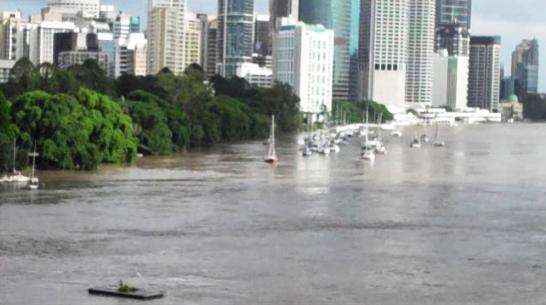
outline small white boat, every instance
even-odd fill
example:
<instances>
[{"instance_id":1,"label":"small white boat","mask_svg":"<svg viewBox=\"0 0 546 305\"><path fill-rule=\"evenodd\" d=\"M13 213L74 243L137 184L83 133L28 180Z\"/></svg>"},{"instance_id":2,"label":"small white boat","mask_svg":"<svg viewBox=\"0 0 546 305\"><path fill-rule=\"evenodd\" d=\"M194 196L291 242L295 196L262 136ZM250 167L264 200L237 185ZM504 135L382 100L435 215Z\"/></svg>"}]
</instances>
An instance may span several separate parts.
<instances>
[{"instance_id":1,"label":"small white boat","mask_svg":"<svg viewBox=\"0 0 546 305\"><path fill-rule=\"evenodd\" d=\"M308 157L312 155L313 154L313 150L307 145L305 145L303 149L302 155L305 157Z\"/></svg>"},{"instance_id":2,"label":"small white boat","mask_svg":"<svg viewBox=\"0 0 546 305\"><path fill-rule=\"evenodd\" d=\"M443 140L442 141L440 137L439 126L437 122L436 124L436 129L435 138L433 142L433 146L436 147L445 147L446 145L444 141Z\"/></svg>"},{"instance_id":3,"label":"small white boat","mask_svg":"<svg viewBox=\"0 0 546 305\"><path fill-rule=\"evenodd\" d=\"M264 161L268 163L274 164L278 162L275 145L275 117L276 116L272 115L271 129L270 133L270 137L268 141L268 151Z\"/></svg>"},{"instance_id":4,"label":"small white boat","mask_svg":"<svg viewBox=\"0 0 546 305\"><path fill-rule=\"evenodd\" d=\"M421 146L421 140L417 137L413 139L410 145L411 148L421 148L422 144Z\"/></svg>"},{"instance_id":5,"label":"small white boat","mask_svg":"<svg viewBox=\"0 0 546 305\"><path fill-rule=\"evenodd\" d=\"M395 130L391 132L391 136L394 137L402 137L402 132L399 130Z\"/></svg>"},{"instance_id":6,"label":"small white boat","mask_svg":"<svg viewBox=\"0 0 546 305\"><path fill-rule=\"evenodd\" d=\"M426 143L425 144L430 142L430 138L425 134L423 134L424 135L421 135L420 140L422 143Z\"/></svg>"},{"instance_id":7,"label":"small white boat","mask_svg":"<svg viewBox=\"0 0 546 305\"><path fill-rule=\"evenodd\" d=\"M335 144L331 145L330 146L330 151L331 151L335 153L339 153L340 151L341 150L339 145Z\"/></svg>"},{"instance_id":8,"label":"small white boat","mask_svg":"<svg viewBox=\"0 0 546 305\"><path fill-rule=\"evenodd\" d=\"M12 171L4 176L0 177L0 183L26 183L30 182L30 178L26 176L23 175L20 171L16 170L16 150L17 150L16 146L16 142L14 141L13 145L12 158L13 165L12 166Z\"/></svg>"},{"instance_id":9,"label":"small white boat","mask_svg":"<svg viewBox=\"0 0 546 305\"><path fill-rule=\"evenodd\" d=\"M33 159L32 167L32 171L29 185L29 189L34 190L38 189L39 187L39 180L36 176L35 178L35 165L36 157L40 156L38 155L40 154L36 153L36 142L34 145L34 152L29 154Z\"/></svg>"},{"instance_id":10,"label":"small white boat","mask_svg":"<svg viewBox=\"0 0 546 305\"><path fill-rule=\"evenodd\" d=\"M375 157L376 157L374 150L370 149L366 149L362 151L361 156L361 157L363 160L372 161L372 162L375 161Z\"/></svg>"},{"instance_id":11,"label":"small white boat","mask_svg":"<svg viewBox=\"0 0 546 305\"><path fill-rule=\"evenodd\" d=\"M385 155L387 152L387 150L385 146L381 143L379 145L375 147L375 152L376 154Z\"/></svg>"}]
</instances>

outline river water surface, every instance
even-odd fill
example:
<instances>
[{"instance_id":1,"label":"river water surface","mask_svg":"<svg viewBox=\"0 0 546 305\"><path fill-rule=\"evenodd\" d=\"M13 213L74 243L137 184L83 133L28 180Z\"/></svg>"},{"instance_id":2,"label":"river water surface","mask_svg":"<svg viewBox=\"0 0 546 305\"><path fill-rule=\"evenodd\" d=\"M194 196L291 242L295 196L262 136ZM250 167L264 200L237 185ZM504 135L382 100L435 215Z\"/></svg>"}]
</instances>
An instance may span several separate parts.
<instances>
[{"instance_id":1,"label":"river water surface","mask_svg":"<svg viewBox=\"0 0 546 305\"><path fill-rule=\"evenodd\" d=\"M87 288L117 282L121 279L134 285L167 291L167 297L149 304L239 304L296 305L409 304L546 304L546 124L462 126L441 131L447 141L447 148L412 150L407 146L413 131L406 130L403 139L388 139L389 155L379 157L373 166L360 160L357 140L336 155L301 158L295 138L284 138L279 145L280 165L274 169L262 162L265 147L258 142L219 146L211 150L164 158L145 158L131 168L105 168L93 173L55 172L40 173L45 186L36 192L3 187L0 191L0 305L96 305L131 304L136 302L87 295Z\"/></svg>"}]
</instances>

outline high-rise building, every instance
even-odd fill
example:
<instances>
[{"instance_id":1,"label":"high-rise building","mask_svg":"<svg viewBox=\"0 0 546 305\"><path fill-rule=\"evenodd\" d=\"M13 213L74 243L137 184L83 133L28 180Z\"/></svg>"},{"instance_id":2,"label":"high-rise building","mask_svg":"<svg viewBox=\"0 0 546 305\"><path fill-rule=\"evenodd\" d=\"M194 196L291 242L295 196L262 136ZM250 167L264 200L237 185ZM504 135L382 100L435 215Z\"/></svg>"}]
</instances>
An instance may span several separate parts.
<instances>
[{"instance_id":1,"label":"high-rise building","mask_svg":"<svg viewBox=\"0 0 546 305\"><path fill-rule=\"evenodd\" d=\"M206 58L207 56L206 65L206 74L208 78L210 78L217 74L217 61L219 57L218 52L218 20L214 19L208 23L208 32L206 45L207 51Z\"/></svg>"},{"instance_id":2,"label":"high-rise building","mask_svg":"<svg viewBox=\"0 0 546 305\"><path fill-rule=\"evenodd\" d=\"M408 45L406 83L406 103L432 103L432 83L435 27L435 0L408 0Z\"/></svg>"},{"instance_id":3,"label":"high-rise building","mask_svg":"<svg viewBox=\"0 0 546 305\"><path fill-rule=\"evenodd\" d=\"M272 29L271 30L272 33L277 30L277 19L285 17L291 17L297 19L299 15L299 0L269 0L270 25Z\"/></svg>"},{"instance_id":4,"label":"high-rise building","mask_svg":"<svg viewBox=\"0 0 546 305\"><path fill-rule=\"evenodd\" d=\"M141 31L141 17L139 16L131 16L130 19L130 32L133 33L140 33Z\"/></svg>"},{"instance_id":5,"label":"high-rise building","mask_svg":"<svg viewBox=\"0 0 546 305\"><path fill-rule=\"evenodd\" d=\"M184 22L185 23L184 32L184 61L183 63L184 69L192 64L201 64L201 21L197 18L195 14L187 12Z\"/></svg>"},{"instance_id":6,"label":"high-rise building","mask_svg":"<svg viewBox=\"0 0 546 305\"><path fill-rule=\"evenodd\" d=\"M522 100L526 94L534 94L538 92L539 61L539 47L537 39L531 40L523 40L512 53L512 77L514 81L516 95Z\"/></svg>"},{"instance_id":7,"label":"high-rise building","mask_svg":"<svg viewBox=\"0 0 546 305\"><path fill-rule=\"evenodd\" d=\"M272 41L271 43L272 36L270 31L271 29L270 25L269 16L260 15L256 15L255 19L254 36L254 52L261 56L265 57L271 54Z\"/></svg>"},{"instance_id":8,"label":"high-rise building","mask_svg":"<svg viewBox=\"0 0 546 305\"><path fill-rule=\"evenodd\" d=\"M333 80L333 99L348 99L350 94L351 50L354 46L355 56L358 37L358 23L353 23L351 19L354 10L358 11L358 7L352 7L359 1L337 0L300 0L299 7L299 19L306 24L321 24L326 28L334 31L335 35L334 77ZM356 41L356 45L350 45Z\"/></svg>"},{"instance_id":9,"label":"high-rise building","mask_svg":"<svg viewBox=\"0 0 546 305\"><path fill-rule=\"evenodd\" d=\"M147 41L143 33L130 33L127 38L121 38L117 41L115 63L115 76L116 78L124 74L140 76L146 75L146 71Z\"/></svg>"},{"instance_id":10,"label":"high-rise building","mask_svg":"<svg viewBox=\"0 0 546 305\"><path fill-rule=\"evenodd\" d=\"M447 50L450 56L469 56L470 39L470 35L469 31L465 27L455 24L449 24L447 25L443 25L436 29L436 43L435 50Z\"/></svg>"},{"instance_id":11,"label":"high-rise building","mask_svg":"<svg viewBox=\"0 0 546 305\"><path fill-rule=\"evenodd\" d=\"M273 76L272 69L264 67L259 66L258 64L252 63L244 63L237 66L237 76L246 80L250 85L263 88L270 88L273 82L272 79Z\"/></svg>"},{"instance_id":12,"label":"high-rise building","mask_svg":"<svg viewBox=\"0 0 546 305\"><path fill-rule=\"evenodd\" d=\"M468 95L468 80L469 60L468 56L450 55L446 49L443 49L434 54L434 63L432 105L436 107L446 107L451 110L461 110L467 107Z\"/></svg>"},{"instance_id":13,"label":"high-rise building","mask_svg":"<svg viewBox=\"0 0 546 305\"><path fill-rule=\"evenodd\" d=\"M462 26L467 30L471 28L471 22L472 0L436 0L436 29L443 25L456 24Z\"/></svg>"},{"instance_id":14,"label":"high-rise building","mask_svg":"<svg viewBox=\"0 0 546 305\"><path fill-rule=\"evenodd\" d=\"M54 63L54 36L58 33L73 32L77 30L76 26L71 22L45 21L39 22L41 23L32 24L26 29L27 33L25 33L27 39L26 41L28 49L26 52L31 62L35 65L39 65L43 63Z\"/></svg>"},{"instance_id":15,"label":"high-rise building","mask_svg":"<svg viewBox=\"0 0 546 305\"><path fill-rule=\"evenodd\" d=\"M218 72L223 76L229 78L236 75L237 65L246 62L251 62L253 50L254 12L254 0L218 0L218 20L219 24L218 33L218 58L217 63L219 68Z\"/></svg>"},{"instance_id":16,"label":"high-rise building","mask_svg":"<svg viewBox=\"0 0 546 305\"><path fill-rule=\"evenodd\" d=\"M469 82L468 97L468 107L475 107L492 111L497 111L499 107L500 81L500 62L501 38L497 36L472 36L470 44Z\"/></svg>"},{"instance_id":17,"label":"high-rise building","mask_svg":"<svg viewBox=\"0 0 546 305\"><path fill-rule=\"evenodd\" d=\"M309 114L309 119L316 120L319 113L332 111L332 94L334 51L334 32L321 25L309 25L299 22L284 20L278 23L284 23L273 36L273 80L292 86L293 92L300 98L300 111Z\"/></svg>"},{"instance_id":18,"label":"high-rise building","mask_svg":"<svg viewBox=\"0 0 546 305\"><path fill-rule=\"evenodd\" d=\"M113 23L112 27L114 39L125 38L127 38L130 32L131 17L128 15L123 13L119 13L121 14L118 14Z\"/></svg>"},{"instance_id":19,"label":"high-rise building","mask_svg":"<svg viewBox=\"0 0 546 305\"><path fill-rule=\"evenodd\" d=\"M147 30L148 38L148 74L155 74L164 68L168 68L175 74L182 74L185 68L184 63L185 47L184 38L185 21L184 23L186 5L185 0L149 0L148 7L148 26Z\"/></svg>"},{"instance_id":20,"label":"high-rise building","mask_svg":"<svg viewBox=\"0 0 546 305\"><path fill-rule=\"evenodd\" d=\"M361 4L361 37L360 41L361 81L360 98L370 99L392 107L401 108L405 107L408 36L408 0L364 0Z\"/></svg>"},{"instance_id":21,"label":"high-rise building","mask_svg":"<svg viewBox=\"0 0 546 305\"><path fill-rule=\"evenodd\" d=\"M10 77L11 71L16 62L17 61L13 60L0 59L0 84L2 84L8 82Z\"/></svg>"},{"instance_id":22,"label":"high-rise building","mask_svg":"<svg viewBox=\"0 0 546 305\"><path fill-rule=\"evenodd\" d=\"M49 0L47 5L50 10L64 13L75 14L81 12L85 15L95 18L99 18L100 6L100 0Z\"/></svg>"},{"instance_id":23,"label":"high-rise building","mask_svg":"<svg viewBox=\"0 0 546 305\"><path fill-rule=\"evenodd\" d=\"M0 12L0 59L11 60L17 60L23 56L23 29L26 23L22 20L20 12L7 12Z\"/></svg>"},{"instance_id":24,"label":"high-rise building","mask_svg":"<svg viewBox=\"0 0 546 305\"><path fill-rule=\"evenodd\" d=\"M199 13L196 16L200 23L200 31L201 29L200 38L201 49L200 60L200 64L206 75L208 72L208 46L209 24L209 19L207 14Z\"/></svg>"}]
</instances>

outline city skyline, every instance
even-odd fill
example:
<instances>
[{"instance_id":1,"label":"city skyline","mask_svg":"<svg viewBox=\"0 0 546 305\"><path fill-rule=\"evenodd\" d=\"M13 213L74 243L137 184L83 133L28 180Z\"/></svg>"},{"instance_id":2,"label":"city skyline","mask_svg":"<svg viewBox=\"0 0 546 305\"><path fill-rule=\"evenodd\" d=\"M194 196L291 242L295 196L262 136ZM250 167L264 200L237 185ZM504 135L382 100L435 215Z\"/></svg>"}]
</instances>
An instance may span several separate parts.
<instances>
[{"instance_id":1,"label":"city skyline","mask_svg":"<svg viewBox=\"0 0 546 305\"><path fill-rule=\"evenodd\" d=\"M525 5L515 5L511 0L481 0L473 2L472 15L472 35L498 35L502 37L502 63L506 71L510 70L512 52L522 39L538 39L540 45L546 45L546 22L541 15L541 11L533 9L543 4L543 0L527 0ZM20 9L24 15L37 14L41 8L45 6L46 0L20 0L16 2L0 3L0 10L9 10ZM126 13L139 15L146 19L146 8L147 0L135 1L121 0L102 1L108 4L114 4L118 10L122 9ZM217 12L217 0L187 0L189 10L195 13L204 12L214 16ZM268 14L268 0L255 0L255 13ZM539 92L546 92L546 73L542 67L539 71ZM511 16L508 20L506 16ZM541 54L541 58L546 55Z\"/></svg>"}]
</instances>

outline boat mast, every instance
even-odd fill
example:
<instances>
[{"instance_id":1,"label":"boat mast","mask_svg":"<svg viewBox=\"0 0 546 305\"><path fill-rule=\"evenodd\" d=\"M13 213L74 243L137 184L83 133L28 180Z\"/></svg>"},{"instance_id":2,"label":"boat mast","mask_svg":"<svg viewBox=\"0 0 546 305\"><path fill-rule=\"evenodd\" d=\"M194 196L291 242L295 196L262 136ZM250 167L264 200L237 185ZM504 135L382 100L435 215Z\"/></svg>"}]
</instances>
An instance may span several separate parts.
<instances>
[{"instance_id":1,"label":"boat mast","mask_svg":"<svg viewBox=\"0 0 546 305\"><path fill-rule=\"evenodd\" d=\"M13 173L15 173L16 169L16 141L14 138L13 145Z\"/></svg>"}]
</instances>

